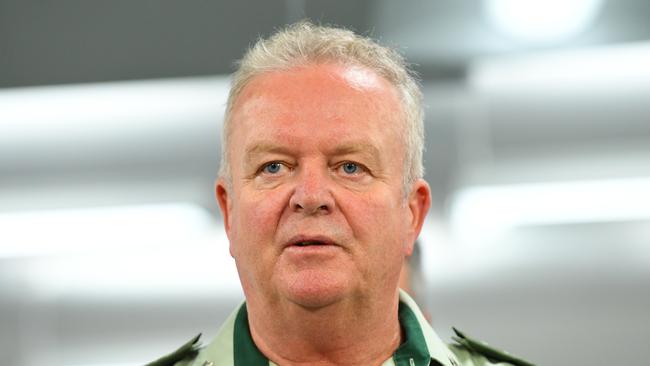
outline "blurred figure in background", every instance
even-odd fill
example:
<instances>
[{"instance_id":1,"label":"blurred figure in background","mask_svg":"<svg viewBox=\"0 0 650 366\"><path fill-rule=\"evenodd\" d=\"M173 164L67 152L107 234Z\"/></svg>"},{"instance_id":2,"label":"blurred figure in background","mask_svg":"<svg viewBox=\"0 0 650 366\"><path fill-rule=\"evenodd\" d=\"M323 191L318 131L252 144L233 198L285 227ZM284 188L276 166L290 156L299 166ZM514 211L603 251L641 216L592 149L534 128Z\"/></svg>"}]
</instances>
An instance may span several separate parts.
<instances>
[{"instance_id":1,"label":"blurred figure in background","mask_svg":"<svg viewBox=\"0 0 650 366\"><path fill-rule=\"evenodd\" d=\"M423 120L420 89L398 53L349 31L301 22L258 42L244 57L233 79L224 123L222 163L216 192L246 300L227 320L212 343L199 348L197 336L175 352L149 365L226 365L406 365L529 365L528 363L488 347L458 333L457 345L447 346L431 328L414 300L398 286L405 258L411 254L430 205L430 188L422 178Z\"/></svg>"}]
</instances>

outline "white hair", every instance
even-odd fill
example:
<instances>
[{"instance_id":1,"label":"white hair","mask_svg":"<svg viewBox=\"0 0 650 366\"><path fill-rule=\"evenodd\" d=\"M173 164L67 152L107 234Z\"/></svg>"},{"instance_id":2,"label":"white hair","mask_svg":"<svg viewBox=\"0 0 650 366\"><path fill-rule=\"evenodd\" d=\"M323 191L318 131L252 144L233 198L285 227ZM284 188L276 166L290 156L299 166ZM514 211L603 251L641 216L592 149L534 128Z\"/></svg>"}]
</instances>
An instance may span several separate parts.
<instances>
[{"instance_id":1,"label":"white hair","mask_svg":"<svg viewBox=\"0 0 650 366\"><path fill-rule=\"evenodd\" d=\"M369 38L358 35L346 29L315 25L305 20L280 30L267 39L261 39L245 54L232 78L223 126L221 163L218 175L230 183L229 148L229 140L232 128L231 121L233 105L243 89L252 78L265 72L283 70L320 62L336 62L366 67L388 80L399 91L404 117L405 128L403 136L405 145L404 190L408 194L410 185L424 174L423 170L424 129L423 124L422 95L418 82L401 55L393 49L380 45Z\"/></svg>"}]
</instances>

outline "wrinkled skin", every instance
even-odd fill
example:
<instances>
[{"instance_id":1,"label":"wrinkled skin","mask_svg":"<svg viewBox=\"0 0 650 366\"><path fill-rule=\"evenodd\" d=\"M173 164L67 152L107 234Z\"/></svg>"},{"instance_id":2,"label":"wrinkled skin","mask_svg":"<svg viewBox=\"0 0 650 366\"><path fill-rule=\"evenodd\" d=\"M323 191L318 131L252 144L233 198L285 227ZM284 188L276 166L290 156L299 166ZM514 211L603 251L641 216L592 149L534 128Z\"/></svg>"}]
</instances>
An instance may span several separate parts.
<instances>
[{"instance_id":1,"label":"wrinkled skin","mask_svg":"<svg viewBox=\"0 0 650 366\"><path fill-rule=\"evenodd\" d=\"M217 196L225 221L226 231L230 241L230 253L234 257L247 300L251 304L290 304L312 309L389 297L396 303L397 283L404 256L409 255L430 204L429 188L423 180L416 180L406 196L403 191L404 149L402 134L404 122L397 91L389 82L366 68L334 64L319 64L282 71L275 71L256 76L243 90L234 105L231 123L230 148L231 184L222 179L217 182ZM296 241L310 241L321 245L297 246Z\"/></svg>"}]
</instances>

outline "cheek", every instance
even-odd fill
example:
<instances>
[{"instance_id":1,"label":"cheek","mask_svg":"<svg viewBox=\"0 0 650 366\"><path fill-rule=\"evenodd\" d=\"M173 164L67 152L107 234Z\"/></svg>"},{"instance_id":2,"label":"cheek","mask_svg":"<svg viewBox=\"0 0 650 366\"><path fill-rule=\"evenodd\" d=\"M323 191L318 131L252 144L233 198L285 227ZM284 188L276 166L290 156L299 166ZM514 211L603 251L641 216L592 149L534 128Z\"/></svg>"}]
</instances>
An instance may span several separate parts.
<instances>
[{"instance_id":1,"label":"cheek","mask_svg":"<svg viewBox=\"0 0 650 366\"><path fill-rule=\"evenodd\" d=\"M358 202L350 212L348 218L356 238L362 245L358 254L357 266L369 286L386 286L386 288L392 288L397 280L406 253L404 244L406 239L404 227L404 206L396 204L394 199L389 199L384 191L382 195L372 195L369 199Z\"/></svg>"},{"instance_id":2,"label":"cheek","mask_svg":"<svg viewBox=\"0 0 650 366\"><path fill-rule=\"evenodd\" d=\"M404 239L405 229L406 207L400 200L395 198L387 192L380 193L371 193L357 201L356 204L350 205L350 213L348 217L355 232L359 235L361 240L368 243L373 246L367 250L376 250L384 253L391 252L401 247Z\"/></svg>"},{"instance_id":3,"label":"cheek","mask_svg":"<svg viewBox=\"0 0 650 366\"><path fill-rule=\"evenodd\" d=\"M258 251L260 246L271 246L276 229L278 225L278 221L286 205L286 195L281 192L271 191L266 192L244 192L238 196L238 201L234 206L240 208L234 212L233 222L234 220L232 240L234 244L235 252L247 251L254 252Z\"/></svg>"}]
</instances>

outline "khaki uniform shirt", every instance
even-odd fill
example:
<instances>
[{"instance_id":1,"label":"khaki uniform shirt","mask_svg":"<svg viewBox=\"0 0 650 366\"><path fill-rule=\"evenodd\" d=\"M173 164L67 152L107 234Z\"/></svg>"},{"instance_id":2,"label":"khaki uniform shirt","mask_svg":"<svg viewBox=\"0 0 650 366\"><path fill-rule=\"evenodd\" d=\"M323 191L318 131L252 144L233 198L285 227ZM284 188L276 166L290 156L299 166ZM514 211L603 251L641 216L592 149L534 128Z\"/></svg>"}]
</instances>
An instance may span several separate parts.
<instances>
[{"instance_id":1,"label":"khaki uniform shirt","mask_svg":"<svg viewBox=\"0 0 650 366\"><path fill-rule=\"evenodd\" d=\"M384 361L381 366L501 366L534 366L529 363L475 341L457 331L456 345L446 345L434 332L415 303L405 292L400 291L399 320L405 335L405 340L390 358ZM149 364L146 366L278 366L266 358L255 346L249 331L246 304L244 303L232 313L222 326L214 340L205 347L199 347L197 343L199 335L175 352Z\"/></svg>"}]
</instances>

